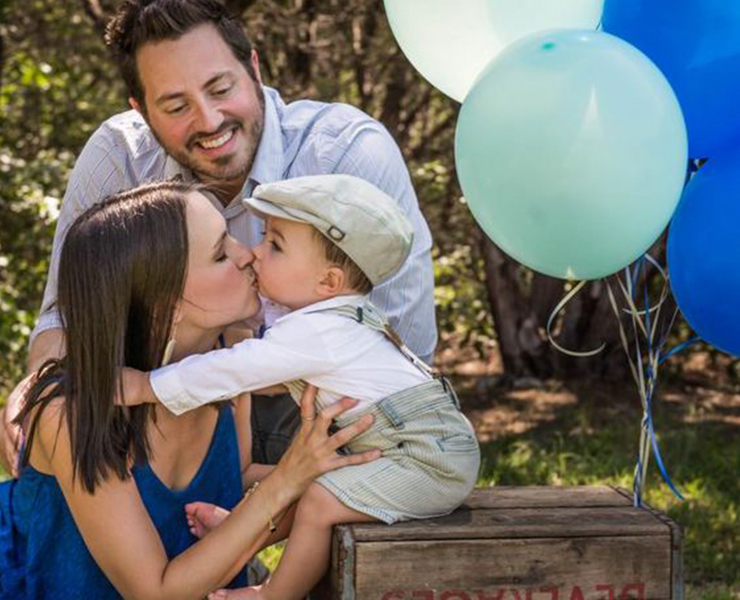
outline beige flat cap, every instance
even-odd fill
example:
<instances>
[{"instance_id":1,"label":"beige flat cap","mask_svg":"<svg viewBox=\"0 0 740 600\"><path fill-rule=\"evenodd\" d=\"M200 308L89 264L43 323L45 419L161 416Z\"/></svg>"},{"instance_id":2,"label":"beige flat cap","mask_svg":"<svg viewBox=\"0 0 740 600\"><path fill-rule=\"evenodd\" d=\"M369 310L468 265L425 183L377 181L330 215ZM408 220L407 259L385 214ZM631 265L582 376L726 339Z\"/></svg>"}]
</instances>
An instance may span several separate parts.
<instances>
[{"instance_id":1,"label":"beige flat cap","mask_svg":"<svg viewBox=\"0 0 740 600\"><path fill-rule=\"evenodd\" d=\"M363 179L349 175L330 174L294 178L258 186L251 197L243 200L248 207L261 217L272 216L310 224L349 256L374 285L380 284L394 274L406 260L410 252L414 234L413 228L394 200L375 186Z\"/></svg>"}]
</instances>

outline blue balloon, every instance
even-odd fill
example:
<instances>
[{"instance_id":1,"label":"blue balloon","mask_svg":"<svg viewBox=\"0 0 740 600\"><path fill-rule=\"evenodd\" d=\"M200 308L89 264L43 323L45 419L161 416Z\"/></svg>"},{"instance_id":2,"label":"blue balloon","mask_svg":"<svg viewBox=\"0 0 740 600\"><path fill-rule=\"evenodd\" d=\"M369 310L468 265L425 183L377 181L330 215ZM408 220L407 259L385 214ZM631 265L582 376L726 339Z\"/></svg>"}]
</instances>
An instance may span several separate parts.
<instances>
[{"instance_id":1,"label":"blue balloon","mask_svg":"<svg viewBox=\"0 0 740 600\"><path fill-rule=\"evenodd\" d=\"M687 321L703 339L720 349L734 355L740 354L740 153L735 155L712 158L693 178L688 185L671 222L668 240L668 267L672 290L677 303Z\"/></svg>"},{"instance_id":2,"label":"blue balloon","mask_svg":"<svg viewBox=\"0 0 740 600\"><path fill-rule=\"evenodd\" d=\"M736 0L606 0L602 23L603 29L628 41L647 55L662 71L674 89L683 111L689 135L689 154L694 157L712 157L719 150L740 139L740 2Z\"/></svg>"}]
</instances>

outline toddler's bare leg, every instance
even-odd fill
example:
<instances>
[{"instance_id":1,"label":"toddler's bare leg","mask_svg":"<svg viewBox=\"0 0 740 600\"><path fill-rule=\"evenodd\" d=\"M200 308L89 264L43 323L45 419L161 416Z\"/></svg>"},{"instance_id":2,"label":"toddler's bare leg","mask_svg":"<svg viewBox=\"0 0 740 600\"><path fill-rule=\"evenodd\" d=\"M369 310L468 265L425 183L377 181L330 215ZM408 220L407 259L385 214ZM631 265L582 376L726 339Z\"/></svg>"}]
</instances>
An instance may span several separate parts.
<instances>
[{"instance_id":1,"label":"toddler's bare leg","mask_svg":"<svg viewBox=\"0 0 740 600\"><path fill-rule=\"evenodd\" d=\"M376 519L344 505L324 487L317 483L313 483L299 501L292 529L282 558L274 574L260 589L260 597L266 600L302 600L318 582L329 565L332 525L344 523L371 522Z\"/></svg>"}]
</instances>

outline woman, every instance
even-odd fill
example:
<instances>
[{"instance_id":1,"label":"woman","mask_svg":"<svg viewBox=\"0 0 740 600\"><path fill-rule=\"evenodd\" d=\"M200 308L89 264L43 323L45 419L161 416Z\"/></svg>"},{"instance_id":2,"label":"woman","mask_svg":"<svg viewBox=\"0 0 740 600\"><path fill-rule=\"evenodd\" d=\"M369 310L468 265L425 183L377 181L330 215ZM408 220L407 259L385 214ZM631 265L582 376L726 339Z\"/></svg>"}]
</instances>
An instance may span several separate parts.
<instances>
[{"instance_id":1,"label":"woman","mask_svg":"<svg viewBox=\"0 0 740 600\"><path fill-rule=\"evenodd\" d=\"M120 408L113 404L121 365L148 371L166 361L214 348L226 325L255 314L259 306L250 266L251 252L227 235L224 220L203 195L182 183L167 182L143 186L118 195L84 213L69 229L60 261L58 303L65 327L67 357L46 363L31 387L24 410L19 416L27 432L24 467L18 480L0 485L0 598L77 598L196 599L225 584L245 585L240 573L248 559L270 539L272 526L318 475L338 467L372 460L378 453L341 457L335 450L370 425L369 421L327 437L330 420L353 405L350 400L313 418L313 396L306 395L301 408L304 421L297 439L276 468L249 465L249 397L241 397L217 409L206 407L177 418L159 407ZM235 507L226 525L197 543L188 530L183 506L196 498ZM257 489L240 499L247 480L265 477Z\"/></svg>"}]
</instances>

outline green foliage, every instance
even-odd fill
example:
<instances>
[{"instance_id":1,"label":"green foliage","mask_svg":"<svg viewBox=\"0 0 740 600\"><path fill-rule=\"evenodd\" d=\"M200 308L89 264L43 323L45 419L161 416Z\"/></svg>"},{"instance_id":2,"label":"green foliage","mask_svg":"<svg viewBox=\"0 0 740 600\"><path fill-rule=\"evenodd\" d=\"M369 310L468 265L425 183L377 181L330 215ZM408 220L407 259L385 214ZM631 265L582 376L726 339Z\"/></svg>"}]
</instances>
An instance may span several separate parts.
<instances>
[{"instance_id":1,"label":"green foliage","mask_svg":"<svg viewBox=\"0 0 740 600\"><path fill-rule=\"evenodd\" d=\"M434 234L435 244L433 251L435 282L435 301L441 339L444 345L452 343L464 347L473 348L481 357L490 353L494 338L493 324L486 296L484 265L480 253L481 233L474 221L459 191L454 175L443 160L432 160L412 168L412 176L423 207L424 213Z\"/></svg>"},{"instance_id":2,"label":"green foliage","mask_svg":"<svg viewBox=\"0 0 740 600\"><path fill-rule=\"evenodd\" d=\"M65 152L42 151L32 162L16 157L9 150L0 147L0 187L3 191L2 222L0 229L0 355L11 359L0 362L0 392L9 390L21 377L28 338L36 318L36 309L39 304L47 271L54 225L66 176L72 162L72 156Z\"/></svg>"},{"instance_id":3,"label":"green foliage","mask_svg":"<svg viewBox=\"0 0 740 600\"><path fill-rule=\"evenodd\" d=\"M35 0L3 4L0 22L0 36L4 50L0 67L0 348L0 399L12 388L23 371L29 334L35 322L43 291L55 222L69 171L77 154L88 137L104 118L124 108L122 86L99 36L76 5L52 0Z\"/></svg>"}]
</instances>

